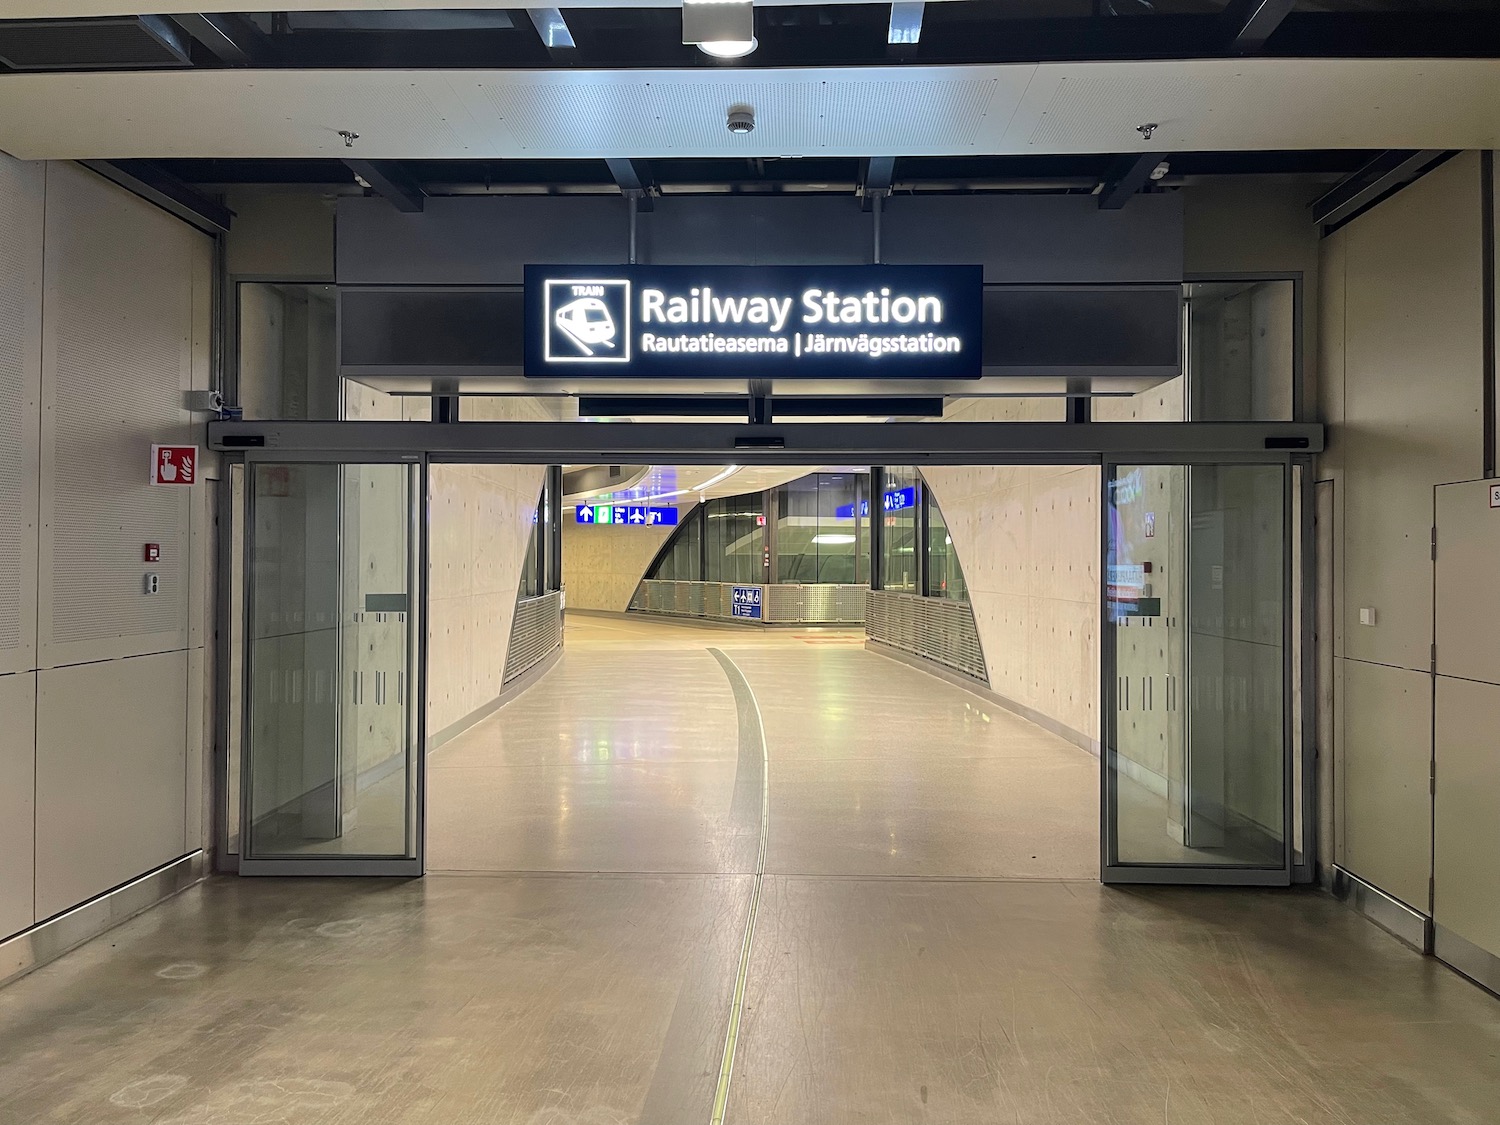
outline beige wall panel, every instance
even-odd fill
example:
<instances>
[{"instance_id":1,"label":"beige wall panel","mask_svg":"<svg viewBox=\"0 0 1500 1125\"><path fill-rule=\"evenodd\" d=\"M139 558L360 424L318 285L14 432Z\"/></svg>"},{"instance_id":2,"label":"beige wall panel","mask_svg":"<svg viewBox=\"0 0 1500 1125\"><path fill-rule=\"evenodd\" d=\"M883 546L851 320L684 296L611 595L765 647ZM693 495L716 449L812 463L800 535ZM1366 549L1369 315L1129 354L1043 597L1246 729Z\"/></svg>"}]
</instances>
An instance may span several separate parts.
<instances>
[{"instance_id":1,"label":"beige wall panel","mask_svg":"<svg viewBox=\"0 0 1500 1125\"><path fill-rule=\"evenodd\" d=\"M32 673L0 675L0 940L34 923L35 721L36 674Z\"/></svg>"},{"instance_id":2,"label":"beige wall panel","mask_svg":"<svg viewBox=\"0 0 1500 1125\"><path fill-rule=\"evenodd\" d=\"M1332 559L1330 565L1339 590L1332 617L1331 636L1334 655L1344 656L1345 616L1342 599L1344 558L1343 502L1345 451L1345 275L1349 227L1344 227L1323 241L1317 304L1321 310L1323 330L1320 337L1319 356L1318 417L1327 425L1325 450L1318 458L1318 479L1335 481L1332 508Z\"/></svg>"},{"instance_id":3,"label":"beige wall panel","mask_svg":"<svg viewBox=\"0 0 1500 1125\"><path fill-rule=\"evenodd\" d=\"M45 320L43 328L42 385L39 663L45 667L183 648L189 643L190 499L195 488L151 488L146 481L151 443L198 440L181 396L193 386L193 265L205 237L174 218L77 166L53 164L47 170ZM149 568L161 577L161 593L144 595L142 548L147 541L162 544L162 560Z\"/></svg>"},{"instance_id":4,"label":"beige wall panel","mask_svg":"<svg viewBox=\"0 0 1500 1125\"><path fill-rule=\"evenodd\" d=\"M1351 658L1415 669L1428 667L1432 616L1429 546L1433 485L1479 476L1482 467L1479 159L1472 153L1457 157L1349 225L1346 268L1345 515L1347 552L1345 570L1346 652ZM1360 608L1376 609L1377 625L1359 626Z\"/></svg>"},{"instance_id":5,"label":"beige wall panel","mask_svg":"<svg viewBox=\"0 0 1500 1125\"><path fill-rule=\"evenodd\" d=\"M1500 808L1500 686L1438 677L1436 683L1436 756L1434 921L1500 958L1500 831L1497 827L1497 812Z\"/></svg>"},{"instance_id":6,"label":"beige wall panel","mask_svg":"<svg viewBox=\"0 0 1500 1125\"><path fill-rule=\"evenodd\" d=\"M37 163L22 163L0 153L0 329L0 674L29 670L35 666L36 645L37 550L39 492L40 388L42 309L44 165Z\"/></svg>"},{"instance_id":7,"label":"beige wall panel","mask_svg":"<svg viewBox=\"0 0 1500 1125\"><path fill-rule=\"evenodd\" d=\"M572 505L567 505L563 512L562 573L568 608L614 612L624 612L648 567L676 528L576 524ZM679 519L685 519L692 506L679 506Z\"/></svg>"},{"instance_id":8,"label":"beige wall panel","mask_svg":"<svg viewBox=\"0 0 1500 1125\"><path fill-rule=\"evenodd\" d=\"M1500 573L1500 508L1490 508L1490 491L1495 482L1478 481L1436 488L1438 543L1435 589L1435 637L1438 674L1500 685L1500 599L1495 592Z\"/></svg>"},{"instance_id":9,"label":"beige wall panel","mask_svg":"<svg viewBox=\"0 0 1500 1125\"><path fill-rule=\"evenodd\" d=\"M1419 910L1426 912L1431 858L1431 810L1429 783L1432 710L1429 674L1348 660L1341 661L1344 702L1343 776L1344 846L1340 861L1347 870Z\"/></svg>"},{"instance_id":10,"label":"beige wall panel","mask_svg":"<svg viewBox=\"0 0 1500 1125\"><path fill-rule=\"evenodd\" d=\"M39 672L37 717L36 814L37 917L42 920L184 854L188 654L175 652Z\"/></svg>"}]
</instances>

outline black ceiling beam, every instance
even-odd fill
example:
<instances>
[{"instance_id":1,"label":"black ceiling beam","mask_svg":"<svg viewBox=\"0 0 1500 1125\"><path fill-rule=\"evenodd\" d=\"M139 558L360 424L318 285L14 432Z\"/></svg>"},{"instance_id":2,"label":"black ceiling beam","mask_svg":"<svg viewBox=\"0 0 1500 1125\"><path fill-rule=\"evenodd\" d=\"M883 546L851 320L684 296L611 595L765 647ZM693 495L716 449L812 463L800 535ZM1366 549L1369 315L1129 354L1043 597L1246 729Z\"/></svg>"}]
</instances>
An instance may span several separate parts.
<instances>
[{"instance_id":1,"label":"black ceiling beam","mask_svg":"<svg viewBox=\"0 0 1500 1125\"><path fill-rule=\"evenodd\" d=\"M874 199L878 196L889 196L894 180L894 170L896 158L892 156L869 157L861 187L862 209L869 212L873 207Z\"/></svg>"},{"instance_id":2,"label":"black ceiling beam","mask_svg":"<svg viewBox=\"0 0 1500 1125\"><path fill-rule=\"evenodd\" d=\"M1231 0L1220 18L1225 32L1225 50L1235 54L1259 53L1295 6L1295 0Z\"/></svg>"},{"instance_id":3,"label":"black ceiling beam","mask_svg":"<svg viewBox=\"0 0 1500 1125\"><path fill-rule=\"evenodd\" d=\"M370 161L346 159L344 162L351 172L366 183L372 190L392 203L398 211L409 213L423 212L426 196L420 185L405 172L396 161Z\"/></svg>"},{"instance_id":4,"label":"black ceiling beam","mask_svg":"<svg viewBox=\"0 0 1500 1125\"><path fill-rule=\"evenodd\" d=\"M1340 182L1310 205L1315 222L1322 226L1334 226L1350 218L1419 177L1451 154L1443 150L1392 150L1380 154L1363 167Z\"/></svg>"},{"instance_id":5,"label":"black ceiling beam","mask_svg":"<svg viewBox=\"0 0 1500 1125\"><path fill-rule=\"evenodd\" d=\"M750 398L745 395L620 396L616 395L586 395L579 398L579 412L582 417L656 416L741 417L746 416ZM919 397L875 396L795 396L775 399L776 414L785 417L863 417L867 416L942 417L945 400L941 396Z\"/></svg>"},{"instance_id":6,"label":"black ceiling beam","mask_svg":"<svg viewBox=\"0 0 1500 1125\"><path fill-rule=\"evenodd\" d=\"M1166 156L1160 153L1125 154L1116 158L1102 181L1098 197L1099 209L1121 209L1149 181L1152 171Z\"/></svg>"},{"instance_id":7,"label":"black ceiling beam","mask_svg":"<svg viewBox=\"0 0 1500 1125\"><path fill-rule=\"evenodd\" d=\"M271 40L244 16L232 13L211 14L181 14L170 17L199 44L228 66L267 66L274 60L274 52Z\"/></svg>"},{"instance_id":8,"label":"black ceiling beam","mask_svg":"<svg viewBox=\"0 0 1500 1125\"><path fill-rule=\"evenodd\" d=\"M654 208L651 191L652 180L649 171L644 163L627 158L607 158L606 163L613 178L623 194L635 200L638 208L645 211L650 211Z\"/></svg>"},{"instance_id":9,"label":"black ceiling beam","mask_svg":"<svg viewBox=\"0 0 1500 1125\"><path fill-rule=\"evenodd\" d=\"M203 194L182 180L149 161L138 160L101 161L85 159L82 164L98 174L209 234L228 233L234 213L217 200Z\"/></svg>"}]
</instances>

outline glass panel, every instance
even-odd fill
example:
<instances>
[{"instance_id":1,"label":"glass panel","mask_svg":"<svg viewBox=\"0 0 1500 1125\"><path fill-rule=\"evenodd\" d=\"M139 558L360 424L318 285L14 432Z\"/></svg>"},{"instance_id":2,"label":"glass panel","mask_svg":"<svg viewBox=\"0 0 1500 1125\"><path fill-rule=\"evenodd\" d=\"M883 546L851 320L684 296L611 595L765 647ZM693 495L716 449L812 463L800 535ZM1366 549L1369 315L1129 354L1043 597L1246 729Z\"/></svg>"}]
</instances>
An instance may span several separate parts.
<instances>
[{"instance_id":1,"label":"glass panel","mask_svg":"<svg viewBox=\"0 0 1500 1125\"><path fill-rule=\"evenodd\" d=\"M1184 285L1187 305L1187 360L1189 391L1189 418L1196 421L1287 421L1292 419L1296 353L1295 284L1291 279L1195 283Z\"/></svg>"},{"instance_id":2,"label":"glass panel","mask_svg":"<svg viewBox=\"0 0 1500 1125\"><path fill-rule=\"evenodd\" d=\"M681 523L670 539L669 546L646 577L667 581L701 581L703 509L699 508L683 515Z\"/></svg>"},{"instance_id":3,"label":"glass panel","mask_svg":"<svg viewBox=\"0 0 1500 1125\"><path fill-rule=\"evenodd\" d=\"M250 605L248 637L245 859L329 857L415 858L417 727L414 710L418 598L414 509L421 468L404 464L256 464L249 471L252 529L247 565Z\"/></svg>"},{"instance_id":4,"label":"glass panel","mask_svg":"<svg viewBox=\"0 0 1500 1125\"><path fill-rule=\"evenodd\" d=\"M711 500L705 506L707 549L707 572L704 581L727 583L759 583L763 581L764 567L764 517L761 493Z\"/></svg>"},{"instance_id":5,"label":"glass panel","mask_svg":"<svg viewBox=\"0 0 1500 1125\"><path fill-rule=\"evenodd\" d=\"M1113 698L1107 735L1112 863L1284 869L1286 863L1285 614L1285 468L1277 465L1133 466L1116 466L1107 481L1106 625L1113 662Z\"/></svg>"},{"instance_id":6,"label":"glass panel","mask_svg":"<svg viewBox=\"0 0 1500 1125\"><path fill-rule=\"evenodd\" d=\"M543 514L545 494L532 515L532 527L524 555L518 596L524 598L536 597L543 592L543 537L545 533Z\"/></svg>"},{"instance_id":7,"label":"glass panel","mask_svg":"<svg viewBox=\"0 0 1500 1125\"><path fill-rule=\"evenodd\" d=\"M859 503L867 488L862 488L863 474L841 473L833 474L813 474L783 486L777 493L778 519L776 546L778 557L775 581L782 583L855 583L868 569L859 558L865 538L860 531Z\"/></svg>"},{"instance_id":8,"label":"glass panel","mask_svg":"<svg viewBox=\"0 0 1500 1125\"><path fill-rule=\"evenodd\" d=\"M340 411L336 339L335 288L332 284L245 283L238 286L238 403L247 419L337 420Z\"/></svg>"},{"instance_id":9,"label":"glass panel","mask_svg":"<svg viewBox=\"0 0 1500 1125\"><path fill-rule=\"evenodd\" d=\"M929 493L928 526L927 595L961 601L967 600L967 590L962 571L943 516L937 504L932 501Z\"/></svg>"},{"instance_id":10,"label":"glass panel","mask_svg":"<svg viewBox=\"0 0 1500 1125\"><path fill-rule=\"evenodd\" d=\"M884 521L882 587L891 591L918 592L918 510L922 492L919 473L912 467L889 467L884 472L884 492L879 502ZM872 512L876 510L872 497Z\"/></svg>"}]
</instances>

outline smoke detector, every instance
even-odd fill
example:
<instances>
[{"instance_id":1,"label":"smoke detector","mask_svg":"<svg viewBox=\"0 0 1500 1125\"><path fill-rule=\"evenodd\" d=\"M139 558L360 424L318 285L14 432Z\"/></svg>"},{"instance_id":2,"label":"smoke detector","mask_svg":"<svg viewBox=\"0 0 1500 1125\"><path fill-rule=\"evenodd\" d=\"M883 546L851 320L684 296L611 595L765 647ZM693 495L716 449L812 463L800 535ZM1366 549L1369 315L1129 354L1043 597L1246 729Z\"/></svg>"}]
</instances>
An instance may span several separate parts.
<instances>
[{"instance_id":1,"label":"smoke detector","mask_svg":"<svg viewBox=\"0 0 1500 1125\"><path fill-rule=\"evenodd\" d=\"M728 111L726 124L729 131L734 134L741 135L750 133L755 127L755 116L753 108L745 105L734 105Z\"/></svg>"}]
</instances>

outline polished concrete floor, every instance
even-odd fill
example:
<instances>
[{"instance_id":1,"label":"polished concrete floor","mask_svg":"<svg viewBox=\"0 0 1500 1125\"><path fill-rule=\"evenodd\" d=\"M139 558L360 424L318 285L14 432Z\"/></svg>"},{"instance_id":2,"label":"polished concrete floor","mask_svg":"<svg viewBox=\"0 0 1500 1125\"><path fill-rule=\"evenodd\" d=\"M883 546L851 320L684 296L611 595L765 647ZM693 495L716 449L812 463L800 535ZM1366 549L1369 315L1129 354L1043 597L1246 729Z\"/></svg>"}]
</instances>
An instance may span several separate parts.
<instances>
[{"instance_id":1,"label":"polished concrete floor","mask_svg":"<svg viewBox=\"0 0 1500 1125\"><path fill-rule=\"evenodd\" d=\"M518 701L431 756L430 859L451 872L413 881L212 880L0 992L0 1123L172 1125L708 1125L722 1078L726 1033L738 1011L727 1122L1078 1125L1492 1124L1500 1114L1500 1003L1318 893L1105 888L1095 881L1097 760L933 678L861 650L857 638L829 632L775 634L575 616L562 663Z\"/></svg>"}]
</instances>

